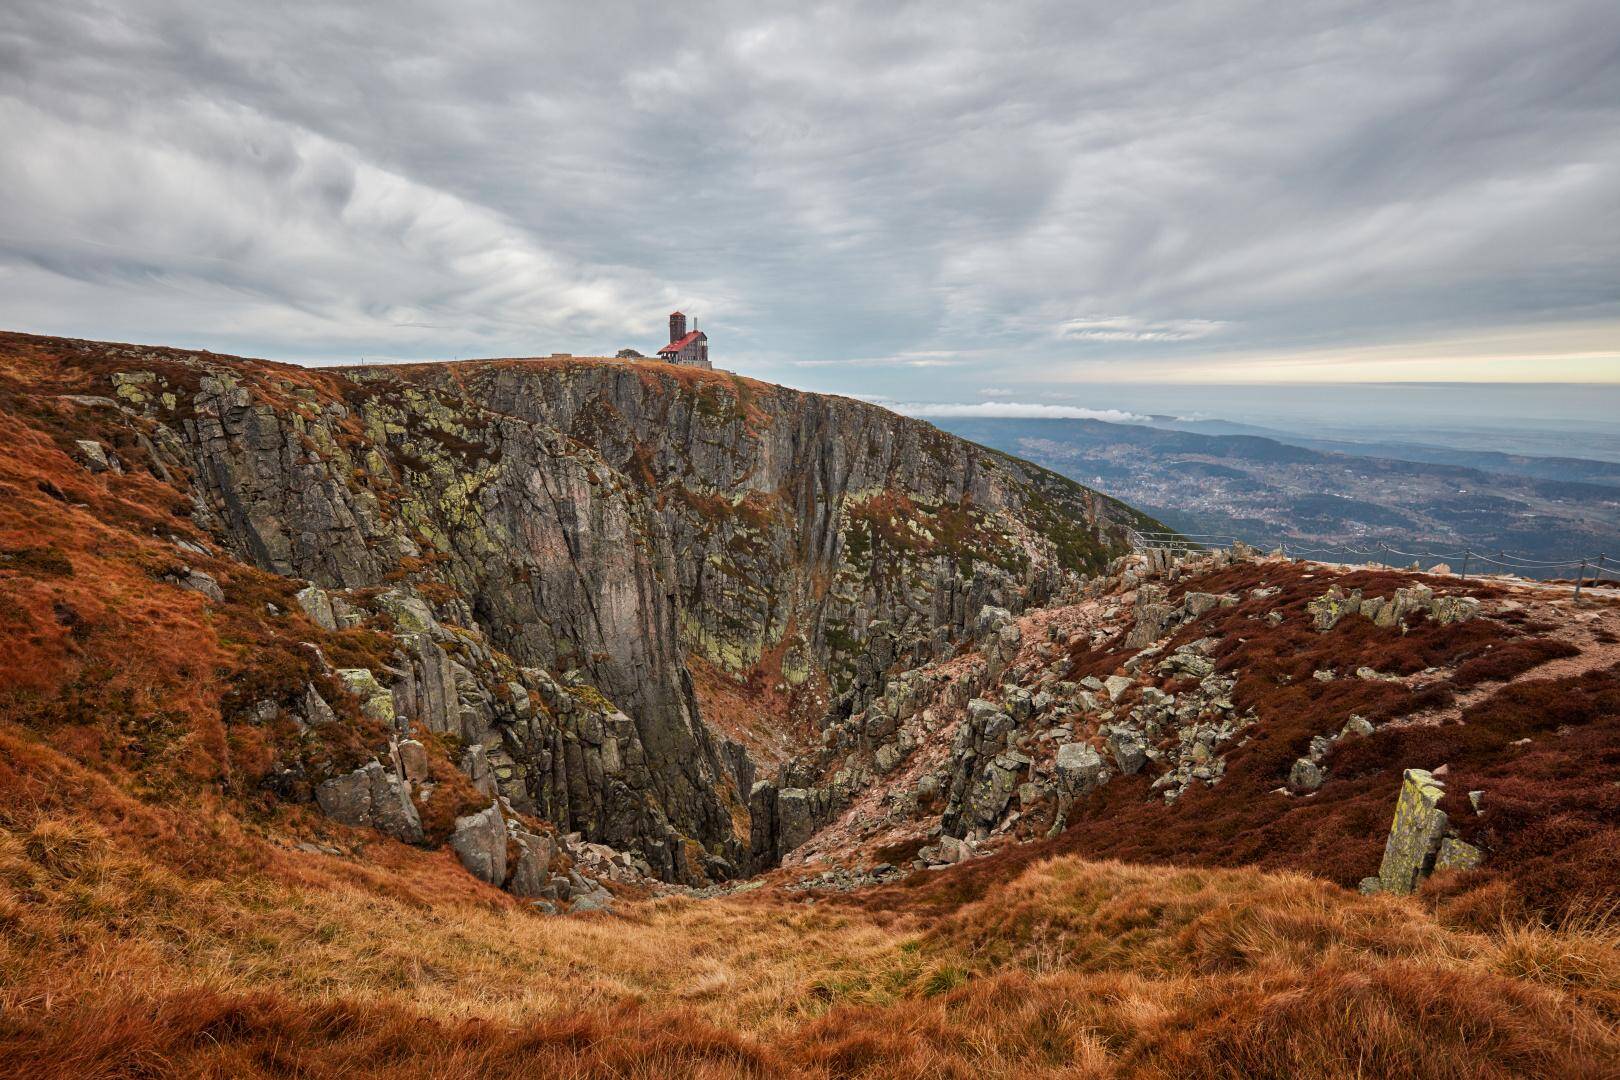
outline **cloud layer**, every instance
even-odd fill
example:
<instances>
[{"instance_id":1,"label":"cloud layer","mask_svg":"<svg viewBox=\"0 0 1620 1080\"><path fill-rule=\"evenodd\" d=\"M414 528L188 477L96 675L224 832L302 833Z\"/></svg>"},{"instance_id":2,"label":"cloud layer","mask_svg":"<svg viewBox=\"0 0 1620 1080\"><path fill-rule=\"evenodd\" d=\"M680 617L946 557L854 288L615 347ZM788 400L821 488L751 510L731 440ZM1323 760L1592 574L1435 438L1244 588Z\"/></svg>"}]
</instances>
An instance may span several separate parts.
<instances>
[{"instance_id":1,"label":"cloud layer","mask_svg":"<svg viewBox=\"0 0 1620 1080\"><path fill-rule=\"evenodd\" d=\"M1590 332L1568 347L1600 368L1620 341L1620 8L1608 0L1453 3L1143 3L1103 10L1075 4L594 5L500 2L392 4L11 0L0 24L0 326L182 344L298 359L523 354L657 346L670 307L695 312L727 367L831 389L957 401L986 386L1014 396L1081 378L1166 377L1241 361L1581 326Z\"/></svg>"},{"instance_id":2,"label":"cloud layer","mask_svg":"<svg viewBox=\"0 0 1620 1080\"><path fill-rule=\"evenodd\" d=\"M1096 409L1072 406L1032 403L1003 402L963 403L910 403L884 402L886 407L906 415L924 418L1017 418L1088 419L1119 423L1144 423L1150 420L1149 416L1116 409Z\"/></svg>"}]
</instances>

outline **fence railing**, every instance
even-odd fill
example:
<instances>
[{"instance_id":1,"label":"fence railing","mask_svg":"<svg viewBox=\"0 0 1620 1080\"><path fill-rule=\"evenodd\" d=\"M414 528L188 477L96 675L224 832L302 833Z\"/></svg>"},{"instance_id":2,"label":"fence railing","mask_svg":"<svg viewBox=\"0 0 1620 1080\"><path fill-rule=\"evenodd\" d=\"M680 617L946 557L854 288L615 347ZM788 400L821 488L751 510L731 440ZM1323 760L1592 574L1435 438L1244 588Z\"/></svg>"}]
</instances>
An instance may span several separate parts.
<instances>
[{"instance_id":1,"label":"fence railing","mask_svg":"<svg viewBox=\"0 0 1620 1080\"><path fill-rule=\"evenodd\" d=\"M1393 564L1395 559L1412 559L1431 565L1446 563L1463 578L1476 574L1502 572L1528 578L1571 578L1579 589L1583 583L1620 583L1620 568L1608 564L1606 552L1562 560L1537 559L1500 550L1492 552L1466 546L1460 550L1434 551L1410 551L1378 541L1366 547L1317 543L1306 544L1284 542L1279 545L1284 555L1324 562L1359 560ZM1171 531L1144 531L1129 529L1128 533L1133 549L1157 548L1178 551L1207 550L1230 547L1235 543L1253 544L1233 534L1180 533Z\"/></svg>"}]
</instances>

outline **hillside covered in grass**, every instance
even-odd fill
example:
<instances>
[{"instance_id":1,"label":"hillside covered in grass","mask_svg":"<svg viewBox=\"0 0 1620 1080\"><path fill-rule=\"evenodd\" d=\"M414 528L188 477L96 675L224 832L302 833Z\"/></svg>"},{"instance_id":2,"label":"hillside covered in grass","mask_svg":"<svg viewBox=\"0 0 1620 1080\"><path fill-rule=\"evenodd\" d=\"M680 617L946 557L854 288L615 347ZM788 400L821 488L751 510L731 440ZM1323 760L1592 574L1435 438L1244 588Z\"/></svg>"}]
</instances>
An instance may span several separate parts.
<instances>
[{"instance_id":1,"label":"hillside covered in grass","mask_svg":"<svg viewBox=\"0 0 1620 1080\"><path fill-rule=\"evenodd\" d=\"M320 371L162 349L8 335L0 339L0 1014L0 1076L34 1077L267 1076L1609 1076L1619 1058L1620 609L1609 595L1228 553L1128 553L1125 530L1149 521L1088 489L870 406L662 364L560 359ZM1422 839L1479 856L1450 869L1420 850L1414 893L1378 885L1397 798L1411 769L1433 778L1442 820Z\"/></svg>"}]
</instances>

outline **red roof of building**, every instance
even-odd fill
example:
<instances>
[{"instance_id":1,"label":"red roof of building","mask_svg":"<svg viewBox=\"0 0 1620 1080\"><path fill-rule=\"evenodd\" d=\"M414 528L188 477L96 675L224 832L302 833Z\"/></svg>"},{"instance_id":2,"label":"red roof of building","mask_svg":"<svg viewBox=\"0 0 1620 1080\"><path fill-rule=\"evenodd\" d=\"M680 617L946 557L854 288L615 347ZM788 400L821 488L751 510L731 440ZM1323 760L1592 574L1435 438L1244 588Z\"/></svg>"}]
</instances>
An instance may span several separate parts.
<instances>
[{"instance_id":1,"label":"red roof of building","mask_svg":"<svg viewBox=\"0 0 1620 1080\"><path fill-rule=\"evenodd\" d=\"M678 352L700 338L706 339L706 335L701 331L693 330L678 340L673 341L658 351L660 356L667 353Z\"/></svg>"},{"instance_id":2,"label":"red roof of building","mask_svg":"<svg viewBox=\"0 0 1620 1080\"><path fill-rule=\"evenodd\" d=\"M684 313L678 310L671 313L672 316L677 316L684 315Z\"/></svg>"}]
</instances>

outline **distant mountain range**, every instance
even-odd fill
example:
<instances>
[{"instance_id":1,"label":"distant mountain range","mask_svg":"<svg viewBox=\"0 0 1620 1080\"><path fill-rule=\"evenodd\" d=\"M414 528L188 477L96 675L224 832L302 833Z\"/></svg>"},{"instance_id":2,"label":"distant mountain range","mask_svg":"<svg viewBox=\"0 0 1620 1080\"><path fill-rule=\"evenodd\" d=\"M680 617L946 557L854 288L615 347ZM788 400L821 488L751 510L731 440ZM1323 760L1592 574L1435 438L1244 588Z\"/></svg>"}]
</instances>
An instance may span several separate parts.
<instances>
[{"instance_id":1,"label":"distant mountain range","mask_svg":"<svg viewBox=\"0 0 1620 1080\"><path fill-rule=\"evenodd\" d=\"M1283 430L1222 420L1187 420L1165 416L1152 416L1147 426L1210 435L1246 435L1262 437L1296 446L1337 453L1457 466L1490 472L1558 480L1574 480L1620 487L1620 463L1581 458L1536 456L1472 450L1403 441L1358 441L1315 438Z\"/></svg>"},{"instance_id":2,"label":"distant mountain range","mask_svg":"<svg viewBox=\"0 0 1620 1080\"><path fill-rule=\"evenodd\" d=\"M1583 459L1538 457L1400 443L1362 443L1316 439L1229 422L1155 417L1146 425L1075 419L940 419L938 425L953 434L1030 460L1123 499L1184 532L1232 535L1262 546L1340 545L1366 551L1381 545L1411 551L1471 549L1492 555L1504 551L1537 561L1577 559L1603 550L1620 559L1620 465Z\"/></svg>"}]
</instances>

